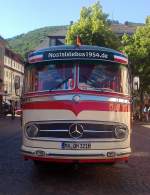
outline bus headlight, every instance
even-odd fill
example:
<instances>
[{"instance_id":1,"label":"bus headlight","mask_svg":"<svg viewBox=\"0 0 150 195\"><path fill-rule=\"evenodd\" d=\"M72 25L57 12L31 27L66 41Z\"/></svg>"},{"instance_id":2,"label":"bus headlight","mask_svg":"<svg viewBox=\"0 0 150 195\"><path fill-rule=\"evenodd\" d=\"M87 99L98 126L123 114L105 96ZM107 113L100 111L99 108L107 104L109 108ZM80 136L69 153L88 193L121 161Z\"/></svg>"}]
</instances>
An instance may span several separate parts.
<instances>
[{"instance_id":1,"label":"bus headlight","mask_svg":"<svg viewBox=\"0 0 150 195\"><path fill-rule=\"evenodd\" d=\"M115 128L115 135L117 139L122 139L126 137L127 137L128 133L128 128L124 126L119 126Z\"/></svg>"},{"instance_id":2,"label":"bus headlight","mask_svg":"<svg viewBox=\"0 0 150 195\"><path fill-rule=\"evenodd\" d=\"M26 132L29 137L36 137L38 135L38 131L39 131L37 126L35 125L30 125L26 127Z\"/></svg>"}]
</instances>

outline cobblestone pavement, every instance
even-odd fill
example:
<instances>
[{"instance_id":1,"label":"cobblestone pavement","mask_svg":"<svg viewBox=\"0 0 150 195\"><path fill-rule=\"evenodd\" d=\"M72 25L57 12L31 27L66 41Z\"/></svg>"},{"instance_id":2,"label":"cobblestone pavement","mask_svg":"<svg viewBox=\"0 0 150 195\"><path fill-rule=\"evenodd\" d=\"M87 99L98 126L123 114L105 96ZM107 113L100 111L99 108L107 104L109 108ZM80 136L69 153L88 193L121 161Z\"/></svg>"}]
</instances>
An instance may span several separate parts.
<instances>
[{"instance_id":1,"label":"cobblestone pavement","mask_svg":"<svg viewBox=\"0 0 150 195\"><path fill-rule=\"evenodd\" d=\"M31 161L23 161L20 154L21 136L21 132L19 119L12 120L10 119L1 120L0 118L0 195L70 195L122 195L126 194L131 195L150 195L150 129L150 125L134 125L132 136L132 149L133 151L128 164L117 164L113 166L80 166L76 169L71 165L57 165L42 167L38 170Z\"/></svg>"}]
</instances>

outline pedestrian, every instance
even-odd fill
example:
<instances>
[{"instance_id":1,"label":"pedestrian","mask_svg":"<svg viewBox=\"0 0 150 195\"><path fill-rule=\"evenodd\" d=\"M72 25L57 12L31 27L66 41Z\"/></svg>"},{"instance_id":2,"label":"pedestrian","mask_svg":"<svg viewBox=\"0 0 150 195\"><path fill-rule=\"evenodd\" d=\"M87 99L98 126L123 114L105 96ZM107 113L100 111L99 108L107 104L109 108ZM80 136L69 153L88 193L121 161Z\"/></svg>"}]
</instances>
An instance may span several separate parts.
<instances>
[{"instance_id":1,"label":"pedestrian","mask_svg":"<svg viewBox=\"0 0 150 195\"><path fill-rule=\"evenodd\" d=\"M150 116L150 106L148 106L148 120Z\"/></svg>"},{"instance_id":2,"label":"pedestrian","mask_svg":"<svg viewBox=\"0 0 150 195\"><path fill-rule=\"evenodd\" d=\"M145 104L143 112L144 112L145 120L148 121L149 121L149 117L150 107L146 104Z\"/></svg>"},{"instance_id":3,"label":"pedestrian","mask_svg":"<svg viewBox=\"0 0 150 195\"><path fill-rule=\"evenodd\" d=\"M12 120L15 119L15 101L11 100L10 101L10 106L11 114L11 118Z\"/></svg>"}]
</instances>

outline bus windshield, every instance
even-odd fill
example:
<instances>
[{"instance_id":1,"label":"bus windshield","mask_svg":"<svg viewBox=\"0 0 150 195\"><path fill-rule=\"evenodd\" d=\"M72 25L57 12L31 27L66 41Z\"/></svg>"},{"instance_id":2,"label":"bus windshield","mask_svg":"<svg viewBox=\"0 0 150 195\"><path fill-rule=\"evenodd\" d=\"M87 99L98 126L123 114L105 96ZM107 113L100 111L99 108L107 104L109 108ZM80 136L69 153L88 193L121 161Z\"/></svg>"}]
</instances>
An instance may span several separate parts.
<instances>
[{"instance_id":1,"label":"bus windshield","mask_svg":"<svg viewBox=\"0 0 150 195\"><path fill-rule=\"evenodd\" d=\"M44 91L67 90L72 90L77 87L81 90L101 91L114 92L126 94L129 94L129 81L128 68L124 65L112 63L95 62L91 62L83 63L79 62L65 63L58 62L56 63L44 63L28 65L26 69L25 84L25 93L29 92ZM77 86L75 86L76 82ZM76 81L77 78L77 82Z\"/></svg>"},{"instance_id":2,"label":"bus windshield","mask_svg":"<svg viewBox=\"0 0 150 195\"><path fill-rule=\"evenodd\" d=\"M29 65L26 70L25 90L25 92L45 91L60 90L70 90L74 88L74 82L75 69L73 65L67 64L44 64L42 63L38 65Z\"/></svg>"},{"instance_id":3,"label":"bus windshield","mask_svg":"<svg viewBox=\"0 0 150 195\"><path fill-rule=\"evenodd\" d=\"M80 89L87 90L99 90L103 91L116 92L120 93L129 94L129 79L128 70L126 66L116 64L112 63L108 64L101 63L97 64L81 64L79 67L79 80L78 84Z\"/></svg>"}]
</instances>

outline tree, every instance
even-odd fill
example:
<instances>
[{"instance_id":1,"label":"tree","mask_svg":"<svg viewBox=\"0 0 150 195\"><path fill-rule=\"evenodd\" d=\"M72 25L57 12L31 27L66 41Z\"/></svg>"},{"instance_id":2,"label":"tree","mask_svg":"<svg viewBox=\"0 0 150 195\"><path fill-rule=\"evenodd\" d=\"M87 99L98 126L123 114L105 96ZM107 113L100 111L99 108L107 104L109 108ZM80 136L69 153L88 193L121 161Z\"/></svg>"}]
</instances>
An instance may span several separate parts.
<instances>
[{"instance_id":1,"label":"tree","mask_svg":"<svg viewBox=\"0 0 150 195\"><path fill-rule=\"evenodd\" d=\"M140 87L139 89L140 99L143 106L143 96L145 92L149 93L150 91L150 15L146 20L145 25L143 26L138 27L135 33L131 36L125 35L122 37L123 49L128 55L132 71L133 76L137 75L140 79ZM141 112L142 110L142 105L141 107Z\"/></svg>"},{"instance_id":2,"label":"tree","mask_svg":"<svg viewBox=\"0 0 150 195\"><path fill-rule=\"evenodd\" d=\"M92 6L87 8L85 7L82 8L80 15L80 19L72 25L70 27L67 33L66 39L66 43L69 44L75 44L77 35L78 35L82 38L81 39L82 44L96 45L110 47L117 49L119 45L119 38L117 38L115 34L111 31L110 27L110 23L109 20L107 20L108 15L104 13L103 14L102 8L99 2L97 2Z\"/></svg>"}]
</instances>

